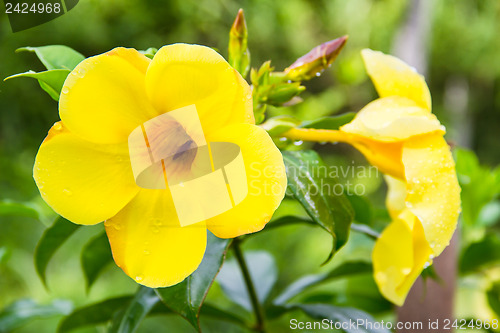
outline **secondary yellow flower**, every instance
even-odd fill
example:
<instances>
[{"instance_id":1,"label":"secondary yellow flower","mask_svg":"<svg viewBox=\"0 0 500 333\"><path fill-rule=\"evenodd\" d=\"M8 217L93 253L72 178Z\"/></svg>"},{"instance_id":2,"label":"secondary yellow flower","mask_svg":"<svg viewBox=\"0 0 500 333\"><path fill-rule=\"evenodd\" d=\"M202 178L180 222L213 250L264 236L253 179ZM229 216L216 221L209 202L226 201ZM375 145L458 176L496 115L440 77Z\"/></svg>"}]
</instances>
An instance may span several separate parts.
<instances>
[{"instance_id":1,"label":"secondary yellow flower","mask_svg":"<svg viewBox=\"0 0 500 333\"><path fill-rule=\"evenodd\" d=\"M164 287L178 283L193 272L201 262L206 246L207 229L222 238L231 238L262 229L269 220L283 198L286 186L286 178L282 156L266 132L255 125L253 114L251 91L245 80L216 52L210 48L196 45L174 44L161 48L152 61L133 49L117 48L107 53L86 59L75 68L66 80L60 97L59 110L61 121L54 124L40 147L35 162L34 177L43 198L56 212L74 223L91 225L104 221L115 262L131 277L141 284L151 287ZM152 119L168 112L192 105L195 107L207 142L229 142L240 148L246 172L248 195L230 210L201 222L181 227L169 188L163 189L148 189L139 187L134 180L127 140L132 131ZM187 134L173 135L168 130L164 145L179 147ZM184 171L192 168L193 157L182 160Z\"/></svg>"},{"instance_id":2,"label":"secondary yellow flower","mask_svg":"<svg viewBox=\"0 0 500 333\"><path fill-rule=\"evenodd\" d=\"M412 68L397 58L370 50L363 50L362 54L367 71L373 82L380 97L363 108L351 122L341 127L339 131L295 128L284 134L288 138L300 140L325 141L338 141L350 143L364 154L368 161L384 172L388 186L387 205L392 221L376 242L372 254L375 281L384 296L396 304L401 305L414 282L425 266L430 264L435 256L439 255L449 243L455 229L460 209L460 190L455 171L455 166L449 147L443 137L445 129L431 112L431 104L430 93L423 77Z\"/></svg>"}]
</instances>

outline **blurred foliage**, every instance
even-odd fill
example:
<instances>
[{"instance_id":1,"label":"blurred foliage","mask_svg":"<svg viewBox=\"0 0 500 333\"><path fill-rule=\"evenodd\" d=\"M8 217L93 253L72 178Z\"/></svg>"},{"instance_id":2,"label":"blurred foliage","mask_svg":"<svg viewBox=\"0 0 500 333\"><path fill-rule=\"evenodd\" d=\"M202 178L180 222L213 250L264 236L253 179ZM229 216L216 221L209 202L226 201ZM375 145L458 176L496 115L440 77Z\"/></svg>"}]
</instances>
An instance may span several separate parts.
<instances>
[{"instance_id":1,"label":"blurred foliage","mask_svg":"<svg viewBox=\"0 0 500 333\"><path fill-rule=\"evenodd\" d=\"M269 116L289 115L306 126L318 118L358 110L375 97L375 91L367 80L359 52L367 47L390 53L394 48L395 38L408 16L410 0L289 0L285 1L185 0L111 0L107 1L83 0L70 12L52 21L25 31L12 33L5 15L0 16L0 78L29 70L44 71L31 52L14 53L20 47L65 44L87 56L98 54L120 45L145 50L176 42L204 44L216 48L227 58L228 32L240 7L244 8L251 54L250 66L256 68L269 59L276 71L281 71L319 44L343 35L349 35L349 40L333 67L320 77L304 83L303 102L289 107L266 105ZM62 314L68 314L73 307L89 306L72 313L75 318L95 318L94 324L104 324L113 314L115 325L127 325L125 313L102 313L112 305L145 306L150 313L139 332L157 331L166 326L173 332L195 332L189 324L170 310L159 306L155 295L145 292L131 296L138 288L114 265L81 270L78 258L82 249L102 234L102 226L80 228L55 252L49 253L55 263L46 263L48 292L38 278L33 261L35 248L47 225L55 220L55 215L40 198L32 178L32 166L37 149L52 124L58 120L57 105L49 95L41 92L35 80L18 79L0 83L0 296L0 308L5 309L0 318L0 322L16 308L22 307L37 320L25 324L26 318L11 318L8 324L18 328L14 332L55 331ZM472 151L457 151L457 169L463 190L463 246L460 265L465 276L461 282L458 309L458 317L491 318L492 310L498 312L499 257L490 252L498 247L500 207L499 198L500 168L491 168L500 162L498 131L500 120L500 6L499 0L435 0L427 23L430 28L428 81L433 98L433 106L453 138L460 137L463 127L472 133L469 144ZM305 210L293 200L285 200L268 228L245 241L243 248L248 251L266 249L265 256L277 264L271 285L282 286L294 285L314 273L305 293L293 307L273 303L290 289L274 288L266 291L267 307L277 318L269 323L269 330L278 332L289 327L289 318L305 319L305 313L318 317L339 313L352 314L350 307L355 307L380 319L394 318L390 305L380 296L370 274L348 278L327 278L351 262L369 260L373 242L366 232L353 232L348 243L336 255L334 262L320 266L331 249L332 237L318 228L310 228ZM216 304L217 308L203 307L200 325L207 332L246 332L239 321L250 316L243 305L235 307L223 279L214 284L207 298L207 304ZM373 207L355 198L349 198L355 210L356 225L371 229L375 235L389 220L383 207L384 195L380 176L360 179L346 175L340 181L363 182ZM298 145L318 151L328 165L351 166L366 165L364 157L345 145L317 145L279 141L277 145ZM449 102L449 85L454 79L465 83L467 118L461 119ZM271 226L284 216L297 216L303 220L298 223L288 223L277 231ZM345 310L314 307L309 303L329 302ZM95 279L91 269L98 269L100 277L87 292L85 279L90 285ZM468 259L472 252L472 258L484 254L484 262L476 263ZM219 311L231 314L222 325ZM91 325L77 332L97 332ZM71 299L72 303L65 303L58 298ZM14 301L30 297L33 301ZM301 256L309 260L296 262ZM287 126L286 121L280 121L280 126ZM153 56L155 49L145 52Z\"/></svg>"}]
</instances>

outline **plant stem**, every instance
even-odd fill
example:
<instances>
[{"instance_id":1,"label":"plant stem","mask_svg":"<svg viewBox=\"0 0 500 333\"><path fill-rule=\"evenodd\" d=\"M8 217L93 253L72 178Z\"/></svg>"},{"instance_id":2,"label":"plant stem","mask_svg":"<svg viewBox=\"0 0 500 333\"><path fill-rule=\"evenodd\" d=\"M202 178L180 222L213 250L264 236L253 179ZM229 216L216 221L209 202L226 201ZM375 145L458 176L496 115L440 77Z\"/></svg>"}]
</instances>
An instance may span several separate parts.
<instances>
[{"instance_id":1,"label":"plant stem","mask_svg":"<svg viewBox=\"0 0 500 333\"><path fill-rule=\"evenodd\" d=\"M240 247L240 241L238 238L234 238L232 244L232 248L234 252L237 261L240 267L250 298L257 322L255 328L257 332L265 333L265 321L264 312L262 307L258 299L257 295L256 290L252 281L249 270Z\"/></svg>"}]
</instances>

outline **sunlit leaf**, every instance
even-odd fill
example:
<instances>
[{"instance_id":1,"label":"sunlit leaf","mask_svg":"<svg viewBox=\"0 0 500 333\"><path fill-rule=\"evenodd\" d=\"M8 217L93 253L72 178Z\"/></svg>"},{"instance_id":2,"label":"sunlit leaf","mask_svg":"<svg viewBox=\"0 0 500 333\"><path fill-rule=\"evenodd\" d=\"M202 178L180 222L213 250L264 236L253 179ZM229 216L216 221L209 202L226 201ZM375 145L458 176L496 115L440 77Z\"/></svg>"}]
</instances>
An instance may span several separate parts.
<instances>
[{"instance_id":1,"label":"sunlit leaf","mask_svg":"<svg viewBox=\"0 0 500 333\"><path fill-rule=\"evenodd\" d=\"M73 70L79 63L85 59L83 55L78 52L67 46L61 45L48 45L50 46L34 47L23 47L16 50L16 52L25 51L34 52L47 69L47 70L62 69Z\"/></svg>"},{"instance_id":2,"label":"sunlit leaf","mask_svg":"<svg viewBox=\"0 0 500 333\"><path fill-rule=\"evenodd\" d=\"M262 251L249 251L244 253L244 257L250 273L251 278L254 283L258 300L262 304L266 301L268 296L277 280L277 270L275 260L268 252ZM217 280L225 294L234 302L250 312L252 309L252 304L239 266L235 259L226 261L219 274Z\"/></svg>"},{"instance_id":3,"label":"sunlit leaf","mask_svg":"<svg viewBox=\"0 0 500 333\"><path fill-rule=\"evenodd\" d=\"M46 274L45 274L48 263L56 251L79 227L79 226L61 217L59 217L51 227L47 228L39 241L35 250L34 258L36 270L42 281L46 286Z\"/></svg>"},{"instance_id":4,"label":"sunlit leaf","mask_svg":"<svg viewBox=\"0 0 500 333\"><path fill-rule=\"evenodd\" d=\"M334 253L346 243L349 235L350 225L354 216L353 210L349 201L343 193L342 187L336 180L328 176L327 168L317 153L313 151L284 151L283 155L286 168L288 183L288 189L304 208L312 219L332 235L333 241L332 251L326 262L333 257Z\"/></svg>"},{"instance_id":5,"label":"sunlit leaf","mask_svg":"<svg viewBox=\"0 0 500 333\"><path fill-rule=\"evenodd\" d=\"M208 232L207 248L203 258L202 262L196 271L179 284L166 288L157 288L156 291L165 305L173 311L179 314L199 330L199 313L206 296L224 260L225 254L230 242L226 239L220 239Z\"/></svg>"},{"instance_id":6,"label":"sunlit leaf","mask_svg":"<svg viewBox=\"0 0 500 333\"><path fill-rule=\"evenodd\" d=\"M89 289L102 271L109 263L113 262L110 245L106 233L103 232L91 240L83 247L81 255L81 263L87 284L87 289Z\"/></svg>"},{"instance_id":7,"label":"sunlit leaf","mask_svg":"<svg viewBox=\"0 0 500 333\"><path fill-rule=\"evenodd\" d=\"M37 79L42 89L48 93L54 101L58 101L64 83L70 71L66 69L57 69L55 70L50 70L42 72L36 72L30 71L23 73L12 75L5 79L6 80L14 78L25 77Z\"/></svg>"},{"instance_id":8,"label":"sunlit leaf","mask_svg":"<svg viewBox=\"0 0 500 333\"><path fill-rule=\"evenodd\" d=\"M45 318L60 315L68 315L72 310L73 306L71 302L66 300L55 300L51 303L46 305L38 304L32 300L28 299L24 299L15 302L0 312L0 333L7 333L11 332L15 329L36 319Z\"/></svg>"},{"instance_id":9,"label":"sunlit leaf","mask_svg":"<svg viewBox=\"0 0 500 333\"><path fill-rule=\"evenodd\" d=\"M321 129L338 130L342 126L350 122L355 117L356 113L352 112L348 112L341 115L329 117L325 117L310 121L306 121L301 124L300 127L305 128Z\"/></svg>"}]
</instances>

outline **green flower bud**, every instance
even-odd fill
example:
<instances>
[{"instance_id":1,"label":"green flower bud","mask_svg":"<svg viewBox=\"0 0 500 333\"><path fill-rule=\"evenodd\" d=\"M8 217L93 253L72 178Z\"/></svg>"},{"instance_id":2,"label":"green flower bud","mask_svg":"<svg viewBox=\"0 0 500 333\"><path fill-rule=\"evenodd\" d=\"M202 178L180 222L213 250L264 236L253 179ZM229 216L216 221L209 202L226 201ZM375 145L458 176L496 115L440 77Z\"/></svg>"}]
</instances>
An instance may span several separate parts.
<instances>
[{"instance_id":1,"label":"green flower bud","mask_svg":"<svg viewBox=\"0 0 500 333\"><path fill-rule=\"evenodd\" d=\"M244 10L240 9L230 31L229 42L229 64L234 68L245 78L250 68L250 53L247 46L247 42L248 34L245 20L243 11Z\"/></svg>"}]
</instances>

